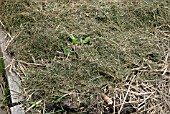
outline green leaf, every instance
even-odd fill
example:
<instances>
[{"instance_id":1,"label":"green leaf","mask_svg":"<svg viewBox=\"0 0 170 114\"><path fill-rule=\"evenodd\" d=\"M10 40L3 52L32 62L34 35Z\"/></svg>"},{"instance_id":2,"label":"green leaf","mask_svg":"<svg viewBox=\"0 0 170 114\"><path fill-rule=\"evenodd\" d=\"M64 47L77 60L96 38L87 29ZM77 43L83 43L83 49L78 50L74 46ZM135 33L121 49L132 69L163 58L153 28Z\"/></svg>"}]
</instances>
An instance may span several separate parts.
<instances>
[{"instance_id":1,"label":"green leaf","mask_svg":"<svg viewBox=\"0 0 170 114\"><path fill-rule=\"evenodd\" d=\"M67 96L69 95L67 94L65 94L61 96L56 100L55 99L54 103L57 103L62 99Z\"/></svg>"},{"instance_id":2,"label":"green leaf","mask_svg":"<svg viewBox=\"0 0 170 114\"><path fill-rule=\"evenodd\" d=\"M5 104L6 102L6 100L4 99L0 99L0 104Z\"/></svg>"},{"instance_id":3,"label":"green leaf","mask_svg":"<svg viewBox=\"0 0 170 114\"><path fill-rule=\"evenodd\" d=\"M70 37L72 41L72 43L75 44L73 45L78 44L78 40L72 35L70 35Z\"/></svg>"},{"instance_id":4,"label":"green leaf","mask_svg":"<svg viewBox=\"0 0 170 114\"><path fill-rule=\"evenodd\" d=\"M2 52L0 52L0 75L3 75L1 76L5 75L5 65L4 64Z\"/></svg>"},{"instance_id":5,"label":"green leaf","mask_svg":"<svg viewBox=\"0 0 170 114\"><path fill-rule=\"evenodd\" d=\"M41 106L41 104L37 104L37 102L31 102L32 105L36 105L34 106L37 107L37 108Z\"/></svg>"},{"instance_id":6,"label":"green leaf","mask_svg":"<svg viewBox=\"0 0 170 114\"><path fill-rule=\"evenodd\" d=\"M71 52L72 48L68 47L64 49L64 54L69 54Z\"/></svg>"},{"instance_id":7,"label":"green leaf","mask_svg":"<svg viewBox=\"0 0 170 114\"><path fill-rule=\"evenodd\" d=\"M6 97L10 95L10 91L9 88L4 88L4 96Z\"/></svg>"},{"instance_id":8,"label":"green leaf","mask_svg":"<svg viewBox=\"0 0 170 114\"><path fill-rule=\"evenodd\" d=\"M88 44L86 43L90 42L90 37L89 36L87 37L83 40L83 44Z\"/></svg>"}]
</instances>

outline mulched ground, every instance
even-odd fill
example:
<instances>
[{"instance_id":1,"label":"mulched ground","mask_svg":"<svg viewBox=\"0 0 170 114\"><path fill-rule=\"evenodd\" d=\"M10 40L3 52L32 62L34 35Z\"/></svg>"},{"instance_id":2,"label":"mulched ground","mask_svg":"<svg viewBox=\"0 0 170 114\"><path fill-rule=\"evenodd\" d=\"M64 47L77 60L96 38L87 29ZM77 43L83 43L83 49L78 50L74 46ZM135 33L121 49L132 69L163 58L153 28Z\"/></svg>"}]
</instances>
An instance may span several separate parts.
<instances>
[{"instance_id":1,"label":"mulched ground","mask_svg":"<svg viewBox=\"0 0 170 114\"><path fill-rule=\"evenodd\" d=\"M1 8L0 13L2 14L0 17L1 23L8 37L9 42L7 46L9 53L13 59L12 64L12 68L21 77L23 88L23 94L25 97L24 107L27 113L39 114L52 113L81 113L98 114L102 113L107 114L111 113L124 114L136 113L143 114L147 113L162 114L169 113L169 88L169 62L170 56L169 47L170 29L169 25L170 21L170 4L167 0L160 1L124 0L120 1L106 0L105 1L83 0L77 1L61 0L57 1L53 0L22 0L2 0L0 3ZM86 37L90 37L89 43L82 43ZM79 43L73 43L73 39L69 38L73 35Z\"/></svg>"}]
</instances>

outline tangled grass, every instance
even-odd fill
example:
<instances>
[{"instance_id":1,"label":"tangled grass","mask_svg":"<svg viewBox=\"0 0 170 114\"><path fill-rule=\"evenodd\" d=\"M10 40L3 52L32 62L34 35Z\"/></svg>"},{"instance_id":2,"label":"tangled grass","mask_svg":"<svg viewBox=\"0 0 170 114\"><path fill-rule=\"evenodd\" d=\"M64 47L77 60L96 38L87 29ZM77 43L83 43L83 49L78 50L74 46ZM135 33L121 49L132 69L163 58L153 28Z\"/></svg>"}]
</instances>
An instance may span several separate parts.
<instances>
[{"instance_id":1,"label":"tangled grass","mask_svg":"<svg viewBox=\"0 0 170 114\"><path fill-rule=\"evenodd\" d=\"M97 106L91 109L97 113L103 112L114 113L125 113L126 109L125 104L130 103L134 107L137 112L142 114L147 113L169 113L169 89L169 59L170 54L169 50L170 26L170 2L165 0L161 1L138 0L140 1L130 0L128 1L124 0L115 2L111 0L102 1L88 0L75 0L71 1L67 0L43 0L2 0L0 3L1 8L0 11L1 15L0 17L1 23L8 36L9 43L7 44L9 53L14 60L13 68L21 78L24 92L22 93L26 98L24 103L25 107L29 113L45 113L45 105L54 101L57 97L66 93L73 93L71 99L79 109L79 113L87 112L95 103ZM101 93L105 93L114 100L111 112L105 110L103 101L101 98ZM79 44L73 45L69 38L71 34L80 40L86 36L90 36L90 43L86 45ZM42 99L41 105L36 108L28 108L35 102L37 102ZM69 54L64 54L64 49L68 47L73 49ZM86 104L83 109L80 104Z\"/></svg>"}]
</instances>

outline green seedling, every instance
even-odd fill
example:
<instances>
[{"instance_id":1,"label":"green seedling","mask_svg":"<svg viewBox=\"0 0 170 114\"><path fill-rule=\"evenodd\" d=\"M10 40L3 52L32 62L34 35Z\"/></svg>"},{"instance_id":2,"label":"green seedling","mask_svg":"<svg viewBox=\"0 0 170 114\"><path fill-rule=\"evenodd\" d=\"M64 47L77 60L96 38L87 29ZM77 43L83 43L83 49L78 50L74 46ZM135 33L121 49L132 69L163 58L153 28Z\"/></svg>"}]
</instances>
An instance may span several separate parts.
<instances>
[{"instance_id":1,"label":"green seedling","mask_svg":"<svg viewBox=\"0 0 170 114\"><path fill-rule=\"evenodd\" d=\"M75 45L79 43L80 43L79 39L78 39L72 35L70 35L70 37L72 41L73 45ZM90 42L90 37L89 36L87 37L84 39L83 39L81 43L84 44L86 44Z\"/></svg>"},{"instance_id":2,"label":"green seedling","mask_svg":"<svg viewBox=\"0 0 170 114\"><path fill-rule=\"evenodd\" d=\"M82 40L77 38L72 35L70 35L70 39L72 40L72 44L74 45L79 44L77 45L86 44L90 42L90 37L88 36L86 37ZM64 54L67 55L69 55L73 49L74 48L68 47L67 46L64 50Z\"/></svg>"},{"instance_id":3,"label":"green seedling","mask_svg":"<svg viewBox=\"0 0 170 114\"><path fill-rule=\"evenodd\" d=\"M68 55L72 50L72 48L68 47L67 46L64 50L64 54Z\"/></svg>"},{"instance_id":4,"label":"green seedling","mask_svg":"<svg viewBox=\"0 0 170 114\"><path fill-rule=\"evenodd\" d=\"M75 45L79 43L77 42L79 42L77 38L76 38L72 35L70 35L70 37L72 41L72 43Z\"/></svg>"},{"instance_id":5,"label":"green seedling","mask_svg":"<svg viewBox=\"0 0 170 114\"><path fill-rule=\"evenodd\" d=\"M90 37L89 36L85 38L82 42L84 44L86 44L90 42Z\"/></svg>"}]
</instances>

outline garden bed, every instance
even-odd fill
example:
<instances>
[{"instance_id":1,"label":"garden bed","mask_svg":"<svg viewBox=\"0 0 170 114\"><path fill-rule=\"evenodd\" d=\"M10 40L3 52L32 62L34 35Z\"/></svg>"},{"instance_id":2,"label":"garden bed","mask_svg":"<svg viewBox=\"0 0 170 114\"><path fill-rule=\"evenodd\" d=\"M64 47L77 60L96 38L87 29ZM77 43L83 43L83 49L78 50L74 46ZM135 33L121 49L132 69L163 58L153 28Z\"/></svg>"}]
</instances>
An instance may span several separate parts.
<instances>
[{"instance_id":1,"label":"garden bed","mask_svg":"<svg viewBox=\"0 0 170 114\"><path fill-rule=\"evenodd\" d=\"M8 53L13 59L12 68L18 75L21 79L23 92L25 99L23 103L26 113L57 113L61 112L76 113L117 113L122 114L130 112L147 113L168 113L169 111L169 86L169 75L170 25L170 4L167 0L153 2L148 0L141 0L137 1L133 0L128 1L124 0L115 2L111 0L102 1L88 0L75 0L71 1L67 0L61 0L57 1L53 0L46 1L36 0L1 0L1 6L0 15L1 24L8 36L9 43L7 46ZM106 97L110 98L111 103L107 103Z\"/></svg>"}]
</instances>

